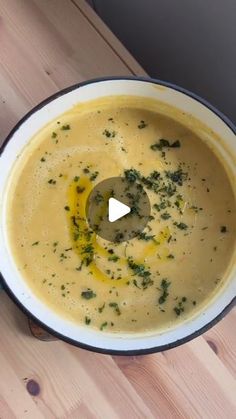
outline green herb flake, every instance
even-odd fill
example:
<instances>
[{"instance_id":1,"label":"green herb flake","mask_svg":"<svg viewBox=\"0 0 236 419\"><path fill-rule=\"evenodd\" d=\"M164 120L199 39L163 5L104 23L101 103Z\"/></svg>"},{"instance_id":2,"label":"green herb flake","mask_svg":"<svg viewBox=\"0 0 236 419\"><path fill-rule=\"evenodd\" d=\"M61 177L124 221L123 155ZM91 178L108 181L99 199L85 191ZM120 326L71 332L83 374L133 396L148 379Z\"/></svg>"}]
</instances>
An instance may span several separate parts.
<instances>
[{"instance_id":1,"label":"green herb flake","mask_svg":"<svg viewBox=\"0 0 236 419\"><path fill-rule=\"evenodd\" d=\"M186 297L182 297L178 303L173 309L176 315L179 316L184 312L185 308L184 309L184 304L187 300L187 298Z\"/></svg>"},{"instance_id":2,"label":"green herb flake","mask_svg":"<svg viewBox=\"0 0 236 419\"><path fill-rule=\"evenodd\" d=\"M91 318L90 318L87 316L85 316L85 324L88 325L91 323Z\"/></svg>"},{"instance_id":3,"label":"green herb flake","mask_svg":"<svg viewBox=\"0 0 236 419\"><path fill-rule=\"evenodd\" d=\"M56 180L52 179L51 178L48 182L48 184L53 185L57 184L56 183Z\"/></svg>"},{"instance_id":4,"label":"green herb flake","mask_svg":"<svg viewBox=\"0 0 236 419\"><path fill-rule=\"evenodd\" d=\"M140 179L141 177L140 172L139 172L135 169L131 168L133 169L128 169L124 171L124 173L125 177L128 182L133 183Z\"/></svg>"},{"instance_id":5,"label":"green herb flake","mask_svg":"<svg viewBox=\"0 0 236 419\"><path fill-rule=\"evenodd\" d=\"M87 300L89 300L96 297L96 293L94 293L91 289L87 289L89 290L83 291L81 293L81 297Z\"/></svg>"},{"instance_id":6,"label":"green herb flake","mask_svg":"<svg viewBox=\"0 0 236 419\"><path fill-rule=\"evenodd\" d=\"M66 130L70 130L71 128L69 124L66 124L62 126L61 129L61 130L66 131Z\"/></svg>"},{"instance_id":7,"label":"green herb flake","mask_svg":"<svg viewBox=\"0 0 236 419\"><path fill-rule=\"evenodd\" d=\"M105 327L107 327L108 324L109 323L105 322L101 324L100 328L101 332Z\"/></svg>"},{"instance_id":8,"label":"green herb flake","mask_svg":"<svg viewBox=\"0 0 236 419\"><path fill-rule=\"evenodd\" d=\"M105 301L104 304L100 307L98 307L98 309L99 313L102 313L105 307Z\"/></svg>"},{"instance_id":9,"label":"green herb flake","mask_svg":"<svg viewBox=\"0 0 236 419\"><path fill-rule=\"evenodd\" d=\"M97 177L99 173L100 172L96 171L95 172L91 174L90 179L92 181L94 181Z\"/></svg>"},{"instance_id":10,"label":"green herb flake","mask_svg":"<svg viewBox=\"0 0 236 419\"><path fill-rule=\"evenodd\" d=\"M167 178L171 179L172 182L176 183L180 186L182 186L184 181L188 180L187 179L188 174L185 172L180 168L178 170L171 172L172 171L167 171L166 174Z\"/></svg>"},{"instance_id":11,"label":"green herb flake","mask_svg":"<svg viewBox=\"0 0 236 419\"><path fill-rule=\"evenodd\" d=\"M108 257L108 261L117 262L120 258L116 255L112 255Z\"/></svg>"},{"instance_id":12,"label":"green herb flake","mask_svg":"<svg viewBox=\"0 0 236 419\"><path fill-rule=\"evenodd\" d=\"M165 212L160 215L160 216L163 220L167 220L171 217L169 213Z\"/></svg>"},{"instance_id":13,"label":"green herb flake","mask_svg":"<svg viewBox=\"0 0 236 419\"><path fill-rule=\"evenodd\" d=\"M162 293L158 300L159 304L161 304L165 303L166 300L169 294L168 291L168 289L171 283L167 281L167 279L165 278L163 279L162 280L160 285Z\"/></svg>"},{"instance_id":14,"label":"green herb flake","mask_svg":"<svg viewBox=\"0 0 236 419\"><path fill-rule=\"evenodd\" d=\"M68 206L66 206L64 207L65 211L70 211L70 207Z\"/></svg>"},{"instance_id":15,"label":"green herb flake","mask_svg":"<svg viewBox=\"0 0 236 419\"><path fill-rule=\"evenodd\" d=\"M138 126L139 129L143 129L147 127L149 125L143 120L141 120Z\"/></svg>"},{"instance_id":16,"label":"green herb flake","mask_svg":"<svg viewBox=\"0 0 236 419\"><path fill-rule=\"evenodd\" d=\"M227 227L225 226L221 226L220 229L221 233L226 233L227 231Z\"/></svg>"},{"instance_id":17,"label":"green herb flake","mask_svg":"<svg viewBox=\"0 0 236 419\"><path fill-rule=\"evenodd\" d=\"M113 130L114 131L107 130L109 129L105 129L102 134L108 138L114 138L116 136L116 132Z\"/></svg>"},{"instance_id":18,"label":"green herb flake","mask_svg":"<svg viewBox=\"0 0 236 419\"><path fill-rule=\"evenodd\" d=\"M32 246L36 246L39 245L39 241L37 241L33 243Z\"/></svg>"},{"instance_id":19,"label":"green herb flake","mask_svg":"<svg viewBox=\"0 0 236 419\"><path fill-rule=\"evenodd\" d=\"M51 137L51 138L55 139L57 137L57 133L56 132L52 132Z\"/></svg>"},{"instance_id":20,"label":"green herb flake","mask_svg":"<svg viewBox=\"0 0 236 419\"><path fill-rule=\"evenodd\" d=\"M95 201L97 205L104 201L104 198L102 194L98 191L97 190L96 196L95 194L94 201Z\"/></svg>"},{"instance_id":21,"label":"green herb flake","mask_svg":"<svg viewBox=\"0 0 236 419\"><path fill-rule=\"evenodd\" d=\"M76 188L76 192L79 194L83 193L85 191L85 187L77 186Z\"/></svg>"},{"instance_id":22,"label":"green herb flake","mask_svg":"<svg viewBox=\"0 0 236 419\"><path fill-rule=\"evenodd\" d=\"M152 241L150 240L155 241L154 237L156 236L152 235L147 235L147 233L145 232L140 232L137 236L138 240L150 241Z\"/></svg>"},{"instance_id":23,"label":"green herb flake","mask_svg":"<svg viewBox=\"0 0 236 419\"><path fill-rule=\"evenodd\" d=\"M152 285L153 285L153 280L149 277L151 277L151 272L146 268L144 264L138 264L134 262L131 258L128 258L128 264L129 268L133 271L133 275L135 275L141 278L142 278L141 284L140 284L144 290L145 289ZM133 280L134 285L138 287L139 287L137 283L136 285Z\"/></svg>"},{"instance_id":24,"label":"green herb flake","mask_svg":"<svg viewBox=\"0 0 236 419\"><path fill-rule=\"evenodd\" d=\"M171 144L169 140L164 139L160 139L159 141L149 147L154 151L158 150L161 151L162 151L163 148L180 148L181 145L179 140L174 141L172 144Z\"/></svg>"},{"instance_id":25,"label":"green herb flake","mask_svg":"<svg viewBox=\"0 0 236 419\"><path fill-rule=\"evenodd\" d=\"M121 312L119 308L118 303L114 302L110 302L112 303L109 303L109 307L110 307L114 308L114 312L115 311L117 315L121 315Z\"/></svg>"},{"instance_id":26,"label":"green herb flake","mask_svg":"<svg viewBox=\"0 0 236 419\"><path fill-rule=\"evenodd\" d=\"M174 222L174 225L181 230L187 230L188 228L188 227L185 223L181 222L180 223Z\"/></svg>"}]
</instances>

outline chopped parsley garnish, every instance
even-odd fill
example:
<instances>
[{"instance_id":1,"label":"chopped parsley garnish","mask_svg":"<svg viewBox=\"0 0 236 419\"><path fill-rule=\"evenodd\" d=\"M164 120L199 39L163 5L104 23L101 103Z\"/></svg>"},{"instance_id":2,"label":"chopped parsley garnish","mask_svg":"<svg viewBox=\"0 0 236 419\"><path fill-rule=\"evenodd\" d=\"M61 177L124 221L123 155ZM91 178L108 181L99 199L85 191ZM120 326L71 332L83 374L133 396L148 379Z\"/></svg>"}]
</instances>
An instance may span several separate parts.
<instances>
[{"instance_id":1,"label":"chopped parsley garnish","mask_svg":"<svg viewBox=\"0 0 236 419\"><path fill-rule=\"evenodd\" d=\"M53 137L53 139L57 137L57 133L56 132L52 132L51 137L52 139Z\"/></svg>"},{"instance_id":2,"label":"chopped parsley garnish","mask_svg":"<svg viewBox=\"0 0 236 419\"><path fill-rule=\"evenodd\" d=\"M170 206L171 205L169 201L167 199L166 201L162 201L158 204L154 204L153 206L155 210L156 209L158 212Z\"/></svg>"},{"instance_id":3,"label":"chopped parsley garnish","mask_svg":"<svg viewBox=\"0 0 236 419\"><path fill-rule=\"evenodd\" d=\"M121 315L121 312L117 303L115 302L111 302L110 304L109 302L109 307L110 307L114 308L114 312L115 311L117 315Z\"/></svg>"},{"instance_id":4,"label":"chopped parsley garnish","mask_svg":"<svg viewBox=\"0 0 236 419\"><path fill-rule=\"evenodd\" d=\"M124 173L125 177L128 182L133 183L138 180L139 180L141 176L139 172L135 169L128 169L124 171Z\"/></svg>"},{"instance_id":5,"label":"chopped parsley garnish","mask_svg":"<svg viewBox=\"0 0 236 419\"><path fill-rule=\"evenodd\" d=\"M182 170L180 167L178 170L171 172L172 171L167 171L166 174L167 178L169 178L173 181L172 182L176 183L180 186L182 186L184 181L187 180L187 173L182 171Z\"/></svg>"},{"instance_id":6,"label":"chopped parsley garnish","mask_svg":"<svg viewBox=\"0 0 236 419\"><path fill-rule=\"evenodd\" d=\"M69 206L65 206L64 208L66 211L70 211L70 207Z\"/></svg>"},{"instance_id":7,"label":"chopped parsley garnish","mask_svg":"<svg viewBox=\"0 0 236 419\"><path fill-rule=\"evenodd\" d=\"M85 316L85 324L88 325L91 323L91 319L89 317Z\"/></svg>"},{"instance_id":8,"label":"chopped parsley garnish","mask_svg":"<svg viewBox=\"0 0 236 419\"><path fill-rule=\"evenodd\" d=\"M85 191L85 187L77 186L76 189L77 193L81 194L82 193Z\"/></svg>"},{"instance_id":9,"label":"chopped parsley garnish","mask_svg":"<svg viewBox=\"0 0 236 419\"><path fill-rule=\"evenodd\" d=\"M98 204L104 201L104 198L102 194L98 191L97 192L94 198L94 199L96 203L97 204Z\"/></svg>"},{"instance_id":10,"label":"chopped parsley garnish","mask_svg":"<svg viewBox=\"0 0 236 419\"><path fill-rule=\"evenodd\" d=\"M138 126L139 129L142 129L148 126L148 124L143 120L141 120Z\"/></svg>"},{"instance_id":11,"label":"chopped parsley garnish","mask_svg":"<svg viewBox=\"0 0 236 419\"><path fill-rule=\"evenodd\" d=\"M105 307L105 301L104 304L100 307L98 307L98 309L99 313L102 313Z\"/></svg>"},{"instance_id":12,"label":"chopped parsley garnish","mask_svg":"<svg viewBox=\"0 0 236 419\"><path fill-rule=\"evenodd\" d=\"M188 300L187 299L186 297L182 297L180 301L178 303L173 309L177 316L181 315L181 313L183 313L185 309L184 307L184 303Z\"/></svg>"},{"instance_id":13,"label":"chopped parsley garnish","mask_svg":"<svg viewBox=\"0 0 236 419\"><path fill-rule=\"evenodd\" d=\"M32 246L37 246L39 243L39 241L37 241L33 243Z\"/></svg>"},{"instance_id":14,"label":"chopped parsley garnish","mask_svg":"<svg viewBox=\"0 0 236 419\"><path fill-rule=\"evenodd\" d=\"M108 138L114 138L116 136L116 132L115 131L111 131L107 129L106 128L103 132L103 136L104 135Z\"/></svg>"},{"instance_id":15,"label":"chopped parsley garnish","mask_svg":"<svg viewBox=\"0 0 236 419\"><path fill-rule=\"evenodd\" d=\"M159 141L149 147L154 151L158 150L161 151L162 151L163 148L179 148L181 145L179 140L174 141L172 144L168 141L170 140L163 139L160 139Z\"/></svg>"},{"instance_id":16,"label":"chopped parsley garnish","mask_svg":"<svg viewBox=\"0 0 236 419\"><path fill-rule=\"evenodd\" d=\"M222 233L226 233L227 231L227 227L225 226L221 226L220 230Z\"/></svg>"},{"instance_id":17,"label":"chopped parsley garnish","mask_svg":"<svg viewBox=\"0 0 236 419\"><path fill-rule=\"evenodd\" d=\"M69 124L66 124L62 126L61 129L62 130L70 130L71 128Z\"/></svg>"},{"instance_id":18,"label":"chopped parsley garnish","mask_svg":"<svg viewBox=\"0 0 236 419\"><path fill-rule=\"evenodd\" d=\"M45 162L46 160L43 156L40 160L41 162Z\"/></svg>"},{"instance_id":19,"label":"chopped parsley garnish","mask_svg":"<svg viewBox=\"0 0 236 419\"><path fill-rule=\"evenodd\" d=\"M174 222L174 225L181 230L187 230L188 228L188 227L185 223L181 222L180 223Z\"/></svg>"},{"instance_id":20,"label":"chopped parsley garnish","mask_svg":"<svg viewBox=\"0 0 236 419\"><path fill-rule=\"evenodd\" d=\"M94 254L94 248L92 244L90 243L87 245L83 246L82 250L81 255L85 255L82 262L85 263L86 267L87 265L88 267L93 260Z\"/></svg>"},{"instance_id":21,"label":"chopped parsley garnish","mask_svg":"<svg viewBox=\"0 0 236 419\"><path fill-rule=\"evenodd\" d=\"M56 184L56 180L52 179L51 178L48 182L49 184L54 185Z\"/></svg>"},{"instance_id":22,"label":"chopped parsley garnish","mask_svg":"<svg viewBox=\"0 0 236 419\"><path fill-rule=\"evenodd\" d=\"M147 235L147 233L145 232L140 232L137 236L138 239L141 240L148 241L152 240L155 241L154 237L156 236L152 235Z\"/></svg>"},{"instance_id":23,"label":"chopped parsley garnish","mask_svg":"<svg viewBox=\"0 0 236 419\"><path fill-rule=\"evenodd\" d=\"M90 289L87 290L82 292L81 293L81 297L87 300L89 300L96 297L96 293L95 293Z\"/></svg>"},{"instance_id":24,"label":"chopped parsley garnish","mask_svg":"<svg viewBox=\"0 0 236 419\"><path fill-rule=\"evenodd\" d=\"M120 242L124 239L124 234L122 232L118 232L118 234L117 232L114 238L114 241L119 243Z\"/></svg>"},{"instance_id":25,"label":"chopped parsley garnish","mask_svg":"<svg viewBox=\"0 0 236 419\"><path fill-rule=\"evenodd\" d=\"M114 255L112 255L108 257L108 261L111 261L116 262L120 259L119 258L118 256L113 254Z\"/></svg>"},{"instance_id":26,"label":"chopped parsley garnish","mask_svg":"<svg viewBox=\"0 0 236 419\"><path fill-rule=\"evenodd\" d=\"M135 275L142 278L141 285L143 289L145 289L149 286L153 285L153 280L151 280L150 275L151 277L151 272L146 268L144 264L137 264L130 258L128 258L128 265L131 270L132 268L133 274L134 275ZM134 285L137 286L137 283Z\"/></svg>"},{"instance_id":27,"label":"chopped parsley garnish","mask_svg":"<svg viewBox=\"0 0 236 419\"><path fill-rule=\"evenodd\" d=\"M108 324L109 323L105 322L101 324L100 328L101 332Z\"/></svg>"},{"instance_id":28,"label":"chopped parsley garnish","mask_svg":"<svg viewBox=\"0 0 236 419\"><path fill-rule=\"evenodd\" d=\"M160 303L158 304L163 304L166 300L169 294L168 291L168 289L171 283L167 281L167 279L165 278L163 279L162 280L160 285L161 287L162 295L160 296L158 302Z\"/></svg>"},{"instance_id":29,"label":"chopped parsley garnish","mask_svg":"<svg viewBox=\"0 0 236 419\"><path fill-rule=\"evenodd\" d=\"M90 179L92 181L94 181L97 177L99 173L100 172L96 171L95 172L91 174Z\"/></svg>"},{"instance_id":30,"label":"chopped parsley garnish","mask_svg":"<svg viewBox=\"0 0 236 419\"><path fill-rule=\"evenodd\" d=\"M163 220L167 220L171 217L169 213L165 212L160 215L160 216Z\"/></svg>"},{"instance_id":31,"label":"chopped parsley garnish","mask_svg":"<svg viewBox=\"0 0 236 419\"><path fill-rule=\"evenodd\" d=\"M80 178L79 176L75 176L74 178L74 182L78 182Z\"/></svg>"}]
</instances>

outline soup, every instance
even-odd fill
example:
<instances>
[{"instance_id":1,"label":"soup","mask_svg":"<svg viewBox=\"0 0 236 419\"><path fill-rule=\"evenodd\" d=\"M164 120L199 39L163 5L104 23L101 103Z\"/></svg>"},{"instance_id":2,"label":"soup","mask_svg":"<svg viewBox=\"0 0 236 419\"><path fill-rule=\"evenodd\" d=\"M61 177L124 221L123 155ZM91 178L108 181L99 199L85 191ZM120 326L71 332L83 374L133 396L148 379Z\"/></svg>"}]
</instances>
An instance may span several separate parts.
<instances>
[{"instance_id":1,"label":"soup","mask_svg":"<svg viewBox=\"0 0 236 419\"><path fill-rule=\"evenodd\" d=\"M220 141L214 134L193 118L163 104L137 97L112 96L76 106L43 128L31 141L18 158L12 174L8 202L8 238L15 262L23 278L38 298L62 316L85 327L97 329L104 332L151 333L171 328L195 315L207 305L225 283L228 270L232 262L235 243L235 199L227 170L214 151L206 142L206 138ZM85 210L87 198L97 183L107 178L122 176L128 181L140 183L149 196L151 212L146 228L133 239L123 243L106 241L88 227Z\"/></svg>"}]
</instances>

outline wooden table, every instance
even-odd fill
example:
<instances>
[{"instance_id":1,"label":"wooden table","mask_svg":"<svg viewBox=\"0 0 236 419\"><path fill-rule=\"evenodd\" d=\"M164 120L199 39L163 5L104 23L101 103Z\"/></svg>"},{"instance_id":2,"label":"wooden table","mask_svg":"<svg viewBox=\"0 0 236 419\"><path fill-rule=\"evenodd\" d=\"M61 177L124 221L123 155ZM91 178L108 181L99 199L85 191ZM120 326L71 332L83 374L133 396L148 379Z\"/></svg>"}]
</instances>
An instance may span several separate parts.
<instances>
[{"instance_id":1,"label":"wooden table","mask_svg":"<svg viewBox=\"0 0 236 419\"><path fill-rule=\"evenodd\" d=\"M0 297L0 419L72 418L77 419L99 418L103 419L128 418L223 418L232 419L236 417L236 308L215 327L204 335L181 347L162 353L139 357L114 357L96 354L81 350L59 341L45 343L34 338L30 335L26 318L2 291ZM64 87L82 80L99 76L112 75L145 74L142 69L83 0L0 0L0 140L2 140L18 120L33 106L46 97Z\"/></svg>"}]
</instances>

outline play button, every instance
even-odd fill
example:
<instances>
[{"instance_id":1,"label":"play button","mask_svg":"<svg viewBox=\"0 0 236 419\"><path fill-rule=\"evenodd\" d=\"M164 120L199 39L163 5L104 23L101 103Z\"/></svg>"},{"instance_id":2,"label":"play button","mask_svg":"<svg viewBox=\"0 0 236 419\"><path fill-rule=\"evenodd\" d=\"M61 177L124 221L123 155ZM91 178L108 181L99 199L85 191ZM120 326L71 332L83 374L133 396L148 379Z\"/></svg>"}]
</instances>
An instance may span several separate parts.
<instances>
[{"instance_id":1,"label":"play button","mask_svg":"<svg viewBox=\"0 0 236 419\"><path fill-rule=\"evenodd\" d=\"M109 211L108 219L110 222L114 222L117 220L130 213L131 209L130 207L126 205L114 198L109 198Z\"/></svg>"},{"instance_id":2,"label":"play button","mask_svg":"<svg viewBox=\"0 0 236 419\"><path fill-rule=\"evenodd\" d=\"M109 241L118 243L132 239L142 232L150 218L151 207L147 194L139 182L129 182L126 178L118 177L113 177L105 180L96 185L88 197L86 205L86 215L90 228L98 235L104 239Z\"/></svg>"}]
</instances>

